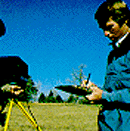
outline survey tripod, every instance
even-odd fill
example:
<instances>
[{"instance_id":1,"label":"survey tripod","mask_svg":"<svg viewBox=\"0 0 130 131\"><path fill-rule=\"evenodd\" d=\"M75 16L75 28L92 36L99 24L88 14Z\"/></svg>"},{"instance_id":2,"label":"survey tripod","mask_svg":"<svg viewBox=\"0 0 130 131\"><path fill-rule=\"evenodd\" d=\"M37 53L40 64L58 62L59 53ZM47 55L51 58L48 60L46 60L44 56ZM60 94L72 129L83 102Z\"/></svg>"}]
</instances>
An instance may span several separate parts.
<instances>
[{"instance_id":1,"label":"survey tripod","mask_svg":"<svg viewBox=\"0 0 130 131\"><path fill-rule=\"evenodd\" d=\"M7 115L6 122L4 127L4 131L8 131L7 130L9 122L9 119L10 117L13 104L14 103L16 103L19 108L22 112L27 118L34 127L34 129L35 127L37 131L42 131L40 127L39 127L37 123L33 117L32 118L30 114L29 116L29 114L25 109L21 103L21 102L18 101L13 98L10 100L10 102L9 109Z\"/></svg>"}]
</instances>

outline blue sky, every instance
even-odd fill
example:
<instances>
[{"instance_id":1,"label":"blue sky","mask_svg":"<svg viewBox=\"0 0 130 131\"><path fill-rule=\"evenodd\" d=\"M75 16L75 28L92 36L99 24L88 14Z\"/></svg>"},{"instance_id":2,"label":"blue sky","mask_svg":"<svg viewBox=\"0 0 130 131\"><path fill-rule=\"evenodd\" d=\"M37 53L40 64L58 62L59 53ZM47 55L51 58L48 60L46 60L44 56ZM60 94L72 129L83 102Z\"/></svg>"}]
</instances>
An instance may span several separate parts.
<instances>
[{"instance_id":1,"label":"blue sky","mask_svg":"<svg viewBox=\"0 0 130 131\"><path fill-rule=\"evenodd\" d=\"M74 69L78 69L79 64L84 64L87 66L84 70L84 74L87 75L91 72L91 81L95 82L99 86L103 85L107 60L107 56L111 48L108 44L110 41L106 38L105 38L102 30L98 28L98 26L94 18L94 14L99 5L99 4L103 2L102 0L2 0L0 3L0 18L5 22L7 30L6 35L0 39L0 56L9 55L15 55L21 57L29 66L29 74L35 82L41 81L42 85L40 91L46 94L54 87L61 84L70 84L66 82L67 78L71 79L72 78L71 74ZM60 91L57 92L63 95L64 97L64 93ZM128 0L125 1L130 4Z\"/></svg>"}]
</instances>

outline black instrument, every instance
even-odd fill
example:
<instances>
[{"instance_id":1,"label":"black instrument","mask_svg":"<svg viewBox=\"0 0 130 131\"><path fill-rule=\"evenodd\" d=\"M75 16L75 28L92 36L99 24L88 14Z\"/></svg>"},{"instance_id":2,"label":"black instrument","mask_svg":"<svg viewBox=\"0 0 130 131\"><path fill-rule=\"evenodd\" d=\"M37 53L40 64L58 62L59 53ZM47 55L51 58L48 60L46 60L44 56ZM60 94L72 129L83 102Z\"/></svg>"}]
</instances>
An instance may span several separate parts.
<instances>
[{"instance_id":1,"label":"black instrument","mask_svg":"<svg viewBox=\"0 0 130 131\"><path fill-rule=\"evenodd\" d=\"M78 95L85 96L88 94L91 94L92 92L92 90L91 89L87 89L87 87L82 87L79 85L74 86L76 85L62 85L54 87L59 90L61 90L69 93ZM90 77L91 74L89 73L87 80L85 84L86 86L88 84Z\"/></svg>"},{"instance_id":2,"label":"black instrument","mask_svg":"<svg viewBox=\"0 0 130 131\"><path fill-rule=\"evenodd\" d=\"M74 86L76 85L62 85L54 87L59 90L65 91L65 92L78 95L85 96L88 94L91 94L93 92L91 90L84 87L79 86L81 85Z\"/></svg>"}]
</instances>

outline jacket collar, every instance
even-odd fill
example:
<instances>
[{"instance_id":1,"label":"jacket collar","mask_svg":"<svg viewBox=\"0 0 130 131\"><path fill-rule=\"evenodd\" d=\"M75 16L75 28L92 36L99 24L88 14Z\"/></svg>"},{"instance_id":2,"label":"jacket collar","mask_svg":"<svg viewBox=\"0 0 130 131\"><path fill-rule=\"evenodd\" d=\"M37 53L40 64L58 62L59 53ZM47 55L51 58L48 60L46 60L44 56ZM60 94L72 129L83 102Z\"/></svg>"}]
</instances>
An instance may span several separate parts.
<instances>
[{"instance_id":1,"label":"jacket collar","mask_svg":"<svg viewBox=\"0 0 130 131\"><path fill-rule=\"evenodd\" d=\"M108 64L109 64L114 60L115 60L120 57L126 54L130 51L130 32L127 36L127 38L126 36L124 40L123 38L122 44L118 47L114 46L114 44L112 44L114 47L114 49L110 52L108 60Z\"/></svg>"},{"instance_id":2,"label":"jacket collar","mask_svg":"<svg viewBox=\"0 0 130 131\"><path fill-rule=\"evenodd\" d=\"M119 48L123 42L127 37L129 33L128 31L123 37L118 40L115 44L116 47Z\"/></svg>"}]
</instances>

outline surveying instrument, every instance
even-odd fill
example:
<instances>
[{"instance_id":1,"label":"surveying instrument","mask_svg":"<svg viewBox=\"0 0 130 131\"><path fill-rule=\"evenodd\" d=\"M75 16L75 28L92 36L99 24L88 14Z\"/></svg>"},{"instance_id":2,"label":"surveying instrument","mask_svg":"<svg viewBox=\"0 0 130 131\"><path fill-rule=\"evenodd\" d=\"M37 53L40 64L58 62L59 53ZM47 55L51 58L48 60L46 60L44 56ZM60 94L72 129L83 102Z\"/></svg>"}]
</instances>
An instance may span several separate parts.
<instances>
[{"instance_id":1,"label":"surveying instrument","mask_svg":"<svg viewBox=\"0 0 130 131\"><path fill-rule=\"evenodd\" d=\"M19 86L24 90L26 86L28 75L28 66L20 57L16 56L3 56L1 57L0 58L0 63L1 61L0 68L1 75L0 78L1 82L0 83L0 87L1 87L6 84ZM8 126L12 108L13 104L13 103L17 103L16 104L23 114L24 115L25 115L28 120L34 127L37 131L42 131L40 127L38 126L37 122L32 113L31 114L31 115L27 112L23 106L20 101L22 100L22 97L19 102L19 100L20 99L15 96L13 98L13 94L10 98L9 96L10 101L9 102L9 107L5 123L4 130L5 131L7 131ZM29 112L31 112L31 111L28 105ZM11 89L11 92L15 90Z\"/></svg>"}]
</instances>

